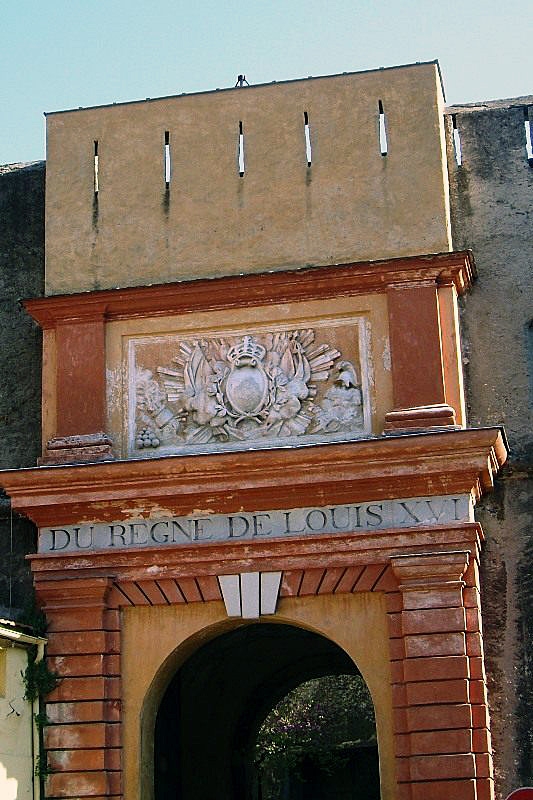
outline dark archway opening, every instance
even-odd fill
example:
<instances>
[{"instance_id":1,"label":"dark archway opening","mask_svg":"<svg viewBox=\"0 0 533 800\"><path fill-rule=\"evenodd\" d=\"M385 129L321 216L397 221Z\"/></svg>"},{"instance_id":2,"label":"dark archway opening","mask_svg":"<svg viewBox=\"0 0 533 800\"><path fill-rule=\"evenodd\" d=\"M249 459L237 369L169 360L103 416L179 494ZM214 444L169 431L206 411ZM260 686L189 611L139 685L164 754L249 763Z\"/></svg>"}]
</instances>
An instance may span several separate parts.
<instances>
[{"instance_id":1,"label":"dark archway opening","mask_svg":"<svg viewBox=\"0 0 533 800\"><path fill-rule=\"evenodd\" d=\"M261 775L261 765L257 750L261 727L273 709L293 690L309 681L327 676L359 676L353 661L342 649L323 636L289 625L261 623L242 626L211 641L196 651L177 672L168 685L157 714L154 741L155 800L264 800L268 782ZM379 771L376 744L367 741L363 748L357 748L333 770L323 769L315 753L301 752L294 769L282 784L280 800L377 800L379 796ZM361 777L364 773L364 794L361 789Z\"/></svg>"}]
</instances>

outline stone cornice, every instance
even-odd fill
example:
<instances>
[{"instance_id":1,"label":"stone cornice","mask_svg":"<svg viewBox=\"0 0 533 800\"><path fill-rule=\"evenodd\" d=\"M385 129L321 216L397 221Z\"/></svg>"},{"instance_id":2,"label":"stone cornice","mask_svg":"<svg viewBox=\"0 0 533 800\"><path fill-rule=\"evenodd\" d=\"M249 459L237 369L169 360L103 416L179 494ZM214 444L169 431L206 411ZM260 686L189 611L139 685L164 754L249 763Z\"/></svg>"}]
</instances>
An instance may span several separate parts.
<instances>
[{"instance_id":1,"label":"stone cornice","mask_svg":"<svg viewBox=\"0 0 533 800\"><path fill-rule=\"evenodd\" d=\"M507 452L500 428L454 430L428 434L398 436L319 446L136 460L35 468L0 472L0 483L11 498L14 510L28 516L40 527L91 521L109 521L162 514L224 513L271 508L294 508L307 506L311 497L316 505L471 492L475 499L492 487L495 474L506 459Z\"/></svg>"},{"instance_id":2,"label":"stone cornice","mask_svg":"<svg viewBox=\"0 0 533 800\"><path fill-rule=\"evenodd\" d=\"M24 301L24 307L43 328L52 328L61 323L103 318L109 321L139 317L151 317L290 302L363 294L422 283L429 283L437 286L454 284L460 295L470 286L475 275L474 259L470 250L437 254L274 272L170 283L157 285L52 296Z\"/></svg>"}]
</instances>

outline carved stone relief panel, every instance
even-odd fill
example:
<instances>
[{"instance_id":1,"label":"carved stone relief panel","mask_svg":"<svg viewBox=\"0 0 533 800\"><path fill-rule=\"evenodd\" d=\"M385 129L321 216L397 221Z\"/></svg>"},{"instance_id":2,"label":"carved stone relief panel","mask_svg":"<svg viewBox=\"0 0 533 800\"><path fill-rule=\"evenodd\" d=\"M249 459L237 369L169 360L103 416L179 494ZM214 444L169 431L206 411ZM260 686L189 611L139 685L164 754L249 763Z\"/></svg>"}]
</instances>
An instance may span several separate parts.
<instances>
[{"instance_id":1,"label":"carved stone relief panel","mask_svg":"<svg viewBox=\"0 0 533 800\"><path fill-rule=\"evenodd\" d=\"M368 333L366 321L363 317L333 324L272 330L258 329L241 331L205 332L197 336L186 334L150 335L128 341L128 455L147 456L283 446L358 438L369 435L371 428L369 393Z\"/></svg>"}]
</instances>

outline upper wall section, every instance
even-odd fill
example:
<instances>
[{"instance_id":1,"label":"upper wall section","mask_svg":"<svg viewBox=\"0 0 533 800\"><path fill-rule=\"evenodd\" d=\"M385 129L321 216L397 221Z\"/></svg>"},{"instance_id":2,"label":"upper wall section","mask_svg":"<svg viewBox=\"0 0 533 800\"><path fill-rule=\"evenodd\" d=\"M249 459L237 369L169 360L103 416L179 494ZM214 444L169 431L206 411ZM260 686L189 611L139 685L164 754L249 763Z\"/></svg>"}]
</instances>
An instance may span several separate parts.
<instances>
[{"instance_id":1,"label":"upper wall section","mask_svg":"<svg viewBox=\"0 0 533 800\"><path fill-rule=\"evenodd\" d=\"M446 251L450 249L447 175L444 154L442 91L436 62L383 70L257 86L49 114L47 118L46 294L53 294L190 279ZM387 154L381 155L379 101L385 115ZM95 146L97 141L98 183L95 194ZM310 147L306 147L305 118L309 123ZM240 130L245 155L239 164ZM165 166L165 140L171 160Z\"/></svg>"}]
</instances>

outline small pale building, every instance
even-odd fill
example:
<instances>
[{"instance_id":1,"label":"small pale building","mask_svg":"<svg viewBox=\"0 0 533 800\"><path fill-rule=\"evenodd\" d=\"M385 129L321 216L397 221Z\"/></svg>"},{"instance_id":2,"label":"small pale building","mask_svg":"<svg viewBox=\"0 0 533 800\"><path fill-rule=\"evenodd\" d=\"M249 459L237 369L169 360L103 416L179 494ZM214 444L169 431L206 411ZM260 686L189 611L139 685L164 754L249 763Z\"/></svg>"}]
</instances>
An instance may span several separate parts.
<instances>
[{"instance_id":1,"label":"small pale building","mask_svg":"<svg viewBox=\"0 0 533 800\"><path fill-rule=\"evenodd\" d=\"M36 652L36 661L43 658L45 639L22 632L19 626L7 620L0 620L0 799L5 800L38 800L40 796L38 769L39 739L34 716L38 712L37 704L28 701L25 697L26 690L23 676L28 665L28 661Z\"/></svg>"}]
</instances>

